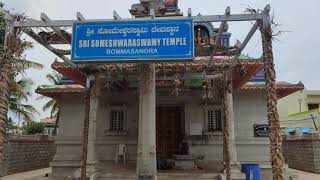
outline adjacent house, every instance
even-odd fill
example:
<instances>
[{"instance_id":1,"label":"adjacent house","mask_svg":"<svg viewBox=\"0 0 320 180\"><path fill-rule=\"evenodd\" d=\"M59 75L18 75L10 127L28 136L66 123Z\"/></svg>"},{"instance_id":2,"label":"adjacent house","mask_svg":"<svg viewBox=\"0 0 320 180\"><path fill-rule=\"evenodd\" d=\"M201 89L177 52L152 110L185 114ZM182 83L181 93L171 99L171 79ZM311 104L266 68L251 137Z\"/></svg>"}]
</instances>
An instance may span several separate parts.
<instances>
[{"instance_id":1,"label":"adjacent house","mask_svg":"<svg viewBox=\"0 0 320 180\"><path fill-rule=\"evenodd\" d=\"M43 134L48 135L53 135L57 134L54 132L57 130L56 125L56 119L54 116L53 118L49 118L41 119L41 121L44 125L44 130Z\"/></svg>"},{"instance_id":2,"label":"adjacent house","mask_svg":"<svg viewBox=\"0 0 320 180\"><path fill-rule=\"evenodd\" d=\"M310 131L314 130L318 130L320 126L320 116L319 112L320 100L320 91L316 90L302 90L294 93L288 96L282 98L278 100L278 106L281 125L283 129L289 131L294 134L299 134L302 130L306 130Z\"/></svg>"}]
</instances>

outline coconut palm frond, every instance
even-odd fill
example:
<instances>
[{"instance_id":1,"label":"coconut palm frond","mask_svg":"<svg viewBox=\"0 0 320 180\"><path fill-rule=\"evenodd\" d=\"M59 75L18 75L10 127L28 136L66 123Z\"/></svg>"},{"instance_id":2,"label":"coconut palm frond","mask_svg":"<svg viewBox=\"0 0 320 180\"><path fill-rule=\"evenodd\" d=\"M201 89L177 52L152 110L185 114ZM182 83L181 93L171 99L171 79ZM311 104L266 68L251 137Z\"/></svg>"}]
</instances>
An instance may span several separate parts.
<instances>
[{"instance_id":1,"label":"coconut palm frond","mask_svg":"<svg viewBox=\"0 0 320 180\"><path fill-rule=\"evenodd\" d=\"M11 80L9 87L10 85L10 89L9 96L19 96L24 99L27 98L28 95L25 92L23 88L19 85L17 81L13 80Z\"/></svg>"},{"instance_id":2,"label":"coconut palm frond","mask_svg":"<svg viewBox=\"0 0 320 180\"><path fill-rule=\"evenodd\" d=\"M59 110L58 104L55 102L51 109L50 116L52 117L56 117Z\"/></svg>"},{"instance_id":3,"label":"coconut palm frond","mask_svg":"<svg viewBox=\"0 0 320 180\"><path fill-rule=\"evenodd\" d=\"M40 96L39 96L35 99L38 100L45 100L50 98L47 97L42 95Z\"/></svg>"},{"instance_id":4,"label":"coconut palm frond","mask_svg":"<svg viewBox=\"0 0 320 180\"><path fill-rule=\"evenodd\" d=\"M47 76L46 76L49 81L55 85L60 85L62 84L61 80L62 82L62 75L61 75L57 73L53 72L54 73L47 74Z\"/></svg>"},{"instance_id":5,"label":"coconut palm frond","mask_svg":"<svg viewBox=\"0 0 320 180\"><path fill-rule=\"evenodd\" d=\"M22 40L21 45L24 50L31 49L34 47L33 43L29 41L23 41Z\"/></svg>"},{"instance_id":6,"label":"coconut palm frond","mask_svg":"<svg viewBox=\"0 0 320 180\"><path fill-rule=\"evenodd\" d=\"M43 111L45 111L53 107L55 103L55 101L56 100L52 99L50 100L46 103L45 103L43 107Z\"/></svg>"},{"instance_id":7,"label":"coconut palm frond","mask_svg":"<svg viewBox=\"0 0 320 180\"><path fill-rule=\"evenodd\" d=\"M17 63L18 69L22 70L33 69L41 70L45 67L41 64L33 61L21 59L17 59L16 61Z\"/></svg>"},{"instance_id":8,"label":"coconut palm frond","mask_svg":"<svg viewBox=\"0 0 320 180\"><path fill-rule=\"evenodd\" d=\"M43 111L46 111L50 109L50 116L53 117L57 117L58 119L59 110L59 106L58 102L54 99L50 99L50 100L46 102L43 106ZM55 72L51 72L53 73L47 74L47 78L52 84L57 85L62 85L62 75ZM42 96L38 97L37 100L39 100L47 98L48 97Z\"/></svg>"},{"instance_id":9,"label":"coconut palm frond","mask_svg":"<svg viewBox=\"0 0 320 180\"><path fill-rule=\"evenodd\" d=\"M19 86L23 89L28 96L29 98L32 94L32 87L34 84L33 80L29 78L22 78L22 79L18 81Z\"/></svg>"},{"instance_id":10,"label":"coconut palm frond","mask_svg":"<svg viewBox=\"0 0 320 180\"><path fill-rule=\"evenodd\" d=\"M246 8L244 12L246 13L255 14L259 12L260 11L252 8Z\"/></svg>"},{"instance_id":11,"label":"coconut palm frond","mask_svg":"<svg viewBox=\"0 0 320 180\"><path fill-rule=\"evenodd\" d=\"M28 100L28 99L31 95L31 88L33 84L34 84L32 80L27 78L23 78L21 79L22 80L16 81L12 78L10 83L9 102L8 106L10 111L17 117L20 119L22 119L27 122L32 120L33 118L33 114L39 114L37 110L31 105L22 103Z\"/></svg>"},{"instance_id":12,"label":"coconut palm frond","mask_svg":"<svg viewBox=\"0 0 320 180\"><path fill-rule=\"evenodd\" d=\"M23 109L24 109L32 113L33 114L39 114L39 113L32 105L26 104L22 104Z\"/></svg>"},{"instance_id":13,"label":"coconut palm frond","mask_svg":"<svg viewBox=\"0 0 320 180\"><path fill-rule=\"evenodd\" d=\"M32 105L20 103L22 102L16 97L10 97L9 100L9 110L16 116L20 119L22 119L27 122L32 121L34 117L33 115L35 114L39 114L39 113Z\"/></svg>"},{"instance_id":14,"label":"coconut palm frond","mask_svg":"<svg viewBox=\"0 0 320 180\"><path fill-rule=\"evenodd\" d=\"M34 83L31 79L27 78L22 78L21 80L17 81L16 81L12 79L10 83L10 96L17 96L22 99L27 100L28 100L28 96L29 98L32 94L32 89L31 91L32 86Z\"/></svg>"}]
</instances>

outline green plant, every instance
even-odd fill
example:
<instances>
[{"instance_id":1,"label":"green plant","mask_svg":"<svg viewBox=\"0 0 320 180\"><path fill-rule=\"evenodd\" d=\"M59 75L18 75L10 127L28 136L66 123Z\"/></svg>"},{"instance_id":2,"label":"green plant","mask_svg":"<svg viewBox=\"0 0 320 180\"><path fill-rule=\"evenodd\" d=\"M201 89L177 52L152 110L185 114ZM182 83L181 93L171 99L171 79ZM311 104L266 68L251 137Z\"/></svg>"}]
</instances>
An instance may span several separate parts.
<instances>
[{"instance_id":1,"label":"green plant","mask_svg":"<svg viewBox=\"0 0 320 180\"><path fill-rule=\"evenodd\" d=\"M36 134L40 134L43 133L45 127L44 123L40 122L36 122L33 121L29 122L28 122L25 128L26 133L30 135Z\"/></svg>"}]
</instances>

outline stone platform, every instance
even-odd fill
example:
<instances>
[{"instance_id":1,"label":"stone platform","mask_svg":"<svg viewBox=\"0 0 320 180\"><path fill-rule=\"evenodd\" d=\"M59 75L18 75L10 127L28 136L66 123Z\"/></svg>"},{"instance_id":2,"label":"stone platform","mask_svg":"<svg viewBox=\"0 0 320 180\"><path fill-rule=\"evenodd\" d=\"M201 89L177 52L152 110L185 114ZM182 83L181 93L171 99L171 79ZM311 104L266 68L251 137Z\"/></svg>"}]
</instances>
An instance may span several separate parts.
<instances>
[{"instance_id":1,"label":"stone platform","mask_svg":"<svg viewBox=\"0 0 320 180\"><path fill-rule=\"evenodd\" d=\"M175 155L173 156L174 160L174 169L179 170L197 170L198 168L196 164L197 157L196 159L195 157L188 155Z\"/></svg>"},{"instance_id":2,"label":"stone platform","mask_svg":"<svg viewBox=\"0 0 320 180\"><path fill-rule=\"evenodd\" d=\"M215 173L205 173L198 171L200 172L186 171L173 171L169 172L159 172L157 176L157 180L225 180L225 178L223 174ZM114 174L110 173L102 174L97 173L97 174L91 177L90 180L137 180L137 178L136 174Z\"/></svg>"}]
</instances>

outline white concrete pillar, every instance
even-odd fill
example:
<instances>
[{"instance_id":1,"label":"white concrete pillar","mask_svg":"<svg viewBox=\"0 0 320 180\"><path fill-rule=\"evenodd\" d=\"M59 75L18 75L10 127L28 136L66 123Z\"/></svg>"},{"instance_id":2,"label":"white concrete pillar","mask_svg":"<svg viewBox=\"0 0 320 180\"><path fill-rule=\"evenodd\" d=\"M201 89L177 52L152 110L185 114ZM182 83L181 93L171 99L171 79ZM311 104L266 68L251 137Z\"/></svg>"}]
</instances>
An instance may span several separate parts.
<instances>
[{"instance_id":1,"label":"white concrete pillar","mask_svg":"<svg viewBox=\"0 0 320 180\"><path fill-rule=\"evenodd\" d=\"M141 64L141 71L139 87L140 92L139 105L139 132L138 139L137 162L137 175L149 175L155 177L157 173L156 160L156 108L155 85L155 68L154 64Z\"/></svg>"},{"instance_id":2,"label":"white concrete pillar","mask_svg":"<svg viewBox=\"0 0 320 180\"><path fill-rule=\"evenodd\" d=\"M97 96L92 96L90 100L90 108L89 119L88 146L87 165L87 171L90 174L94 172L96 167L95 167L97 163L96 154L96 126L98 110L99 101Z\"/></svg>"},{"instance_id":3,"label":"white concrete pillar","mask_svg":"<svg viewBox=\"0 0 320 180\"><path fill-rule=\"evenodd\" d=\"M234 117L233 100L233 94L231 93L227 93L227 95L229 107L228 106L229 112L229 121L230 131L229 129L230 136L230 140L231 160L231 164L238 164L237 157L236 143L235 136L235 132L234 123L235 119Z\"/></svg>"},{"instance_id":4,"label":"white concrete pillar","mask_svg":"<svg viewBox=\"0 0 320 180\"><path fill-rule=\"evenodd\" d=\"M237 159L237 149L235 135L235 126L234 128L235 121L233 103L233 94L229 92L228 94L227 92L228 103L229 121L229 129L230 147L230 151L231 175L231 179L245 179L245 175L241 172L240 167L241 169L240 164Z\"/></svg>"}]
</instances>

